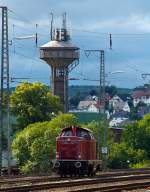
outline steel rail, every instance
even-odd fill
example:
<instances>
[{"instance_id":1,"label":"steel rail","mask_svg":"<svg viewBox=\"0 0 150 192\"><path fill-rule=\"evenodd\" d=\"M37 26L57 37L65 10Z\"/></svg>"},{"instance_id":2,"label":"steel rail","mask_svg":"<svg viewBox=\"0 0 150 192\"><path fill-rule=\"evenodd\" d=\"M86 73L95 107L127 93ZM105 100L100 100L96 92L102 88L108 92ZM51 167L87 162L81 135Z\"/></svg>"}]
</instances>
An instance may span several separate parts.
<instances>
[{"instance_id":1,"label":"steel rail","mask_svg":"<svg viewBox=\"0 0 150 192\"><path fill-rule=\"evenodd\" d=\"M32 185L26 185L10 187L1 188L0 191L10 192L29 191L41 190L52 189L58 189L66 187L74 187L81 186L81 190L83 185L101 184L108 183L108 184L114 182L132 181L134 180L138 181L146 179L148 179L149 186L150 184L150 180L149 182L150 176L150 175L146 175L148 174L144 175L139 175L121 176L112 177L104 178L94 178L88 179L90 178L83 179L62 181L43 183L40 184L40 183Z\"/></svg>"},{"instance_id":2,"label":"steel rail","mask_svg":"<svg viewBox=\"0 0 150 192\"><path fill-rule=\"evenodd\" d=\"M0 186L6 184L25 183L26 182L32 183L43 182L55 181L60 180L64 180L68 178L64 177L66 178L61 178L57 176L25 176L27 177L20 176L22 177L18 177L12 178L14 177L9 177L5 178L7 177L2 178L0 177L1 178L0 182ZM104 178L116 176L121 176L132 175L139 174L137 175L144 174L150 174L150 169L148 170L131 171L115 172L108 172L102 173L99 175L95 176L95 178ZM79 177L74 177L70 178L73 180L74 179L78 179ZM85 177L81 177L79 178L87 178Z\"/></svg>"},{"instance_id":3,"label":"steel rail","mask_svg":"<svg viewBox=\"0 0 150 192\"><path fill-rule=\"evenodd\" d=\"M69 192L95 192L100 190L102 192L121 192L125 190L130 190L143 189L147 190L145 189L150 186L150 181L146 181L144 182L140 182L142 183L137 182L133 183L123 184L124 183L117 185L113 185L102 187L93 187L85 189L79 189L73 190L69 190Z\"/></svg>"}]
</instances>

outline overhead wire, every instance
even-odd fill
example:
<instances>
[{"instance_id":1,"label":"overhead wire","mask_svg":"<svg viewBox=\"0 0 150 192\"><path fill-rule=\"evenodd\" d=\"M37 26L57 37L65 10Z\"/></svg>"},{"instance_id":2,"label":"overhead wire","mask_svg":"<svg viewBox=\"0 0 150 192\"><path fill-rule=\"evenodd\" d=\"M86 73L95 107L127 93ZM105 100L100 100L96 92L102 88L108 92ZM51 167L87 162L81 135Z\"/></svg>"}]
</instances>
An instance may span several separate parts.
<instances>
[{"instance_id":1,"label":"overhead wire","mask_svg":"<svg viewBox=\"0 0 150 192\"><path fill-rule=\"evenodd\" d=\"M100 35L105 35L110 36L110 33L112 37L113 35L113 38L117 36L128 36L126 37L133 36L131 37L136 36L150 36L150 33L118 33L102 32L98 31L86 30L81 28L75 29L77 28L68 28L68 30L83 32L88 33ZM35 23L31 20L28 19L22 16L14 11L9 9L10 12L14 14L17 18L17 20L34 25L37 24ZM40 24L36 23L41 27L51 27L48 25L44 24Z\"/></svg>"},{"instance_id":2,"label":"overhead wire","mask_svg":"<svg viewBox=\"0 0 150 192\"><path fill-rule=\"evenodd\" d=\"M122 55L117 51L116 50L112 49L112 52L119 56L122 60L124 60L129 68L131 68L133 70L137 72L143 73L145 71L142 70L137 68L137 66L134 65L132 67L131 63L129 64L129 60L124 56ZM133 67L134 66L134 67Z\"/></svg>"},{"instance_id":3,"label":"overhead wire","mask_svg":"<svg viewBox=\"0 0 150 192\"><path fill-rule=\"evenodd\" d=\"M133 38L134 37L138 38L141 37L149 37L150 35L150 33L111 33L111 41L112 39L112 38L129 37ZM110 33L105 32L101 32L89 30L80 29L76 29L72 28L74 29L68 29L70 30L82 32L87 33L93 34L97 36L97 37L102 36L110 36ZM134 67L127 63L129 62L129 61L113 49L112 51L124 60L126 61L128 67L132 69L137 72L143 72L142 70L136 69L138 68L134 66ZM23 21L25 23L27 23L31 25L35 24L29 20L15 13L14 11L10 10L9 11L14 14L15 14L18 19L16 20ZM29 57L21 53L16 52L15 48L15 44L14 46L14 53L17 55L24 57L33 61L37 61L39 62L41 61L37 59L33 59L32 57ZM16 26L21 28L29 32L29 31L33 33L35 33L35 30L32 30L25 27L19 25L13 24L14 27L16 27ZM41 27L49 27L49 25L38 25ZM46 36L50 35L48 34L41 34L41 35ZM84 80L89 80L86 78L84 78ZM82 68L82 74L83 72L83 66ZM82 77L85 75L81 74ZM14 34L14 30L13 33ZM40 35L40 33L38 34ZM14 37L14 35L12 36Z\"/></svg>"}]
</instances>

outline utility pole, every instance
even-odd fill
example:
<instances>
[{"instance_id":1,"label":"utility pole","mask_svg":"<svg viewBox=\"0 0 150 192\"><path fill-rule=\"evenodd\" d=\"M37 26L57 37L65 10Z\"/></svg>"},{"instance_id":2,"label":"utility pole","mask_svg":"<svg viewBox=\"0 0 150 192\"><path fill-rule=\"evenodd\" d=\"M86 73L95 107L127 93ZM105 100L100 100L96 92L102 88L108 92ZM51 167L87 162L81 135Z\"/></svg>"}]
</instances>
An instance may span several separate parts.
<instances>
[{"instance_id":1,"label":"utility pole","mask_svg":"<svg viewBox=\"0 0 150 192\"><path fill-rule=\"evenodd\" d=\"M4 129L4 91L6 94L6 117L7 135L7 143L8 157L7 155L8 161L8 174L10 174L10 105L9 98L10 94L9 83L9 50L8 31L8 8L4 6L2 6L0 7L2 10L2 43L1 48L2 46L1 55L1 85L0 104L0 171L2 174L2 154L3 148L2 137Z\"/></svg>"},{"instance_id":2,"label":"utility pole","mask_svg":"<svg viewBox=\"0 0 150 192\"><path fill-rule=\"evenodd\" d=\"M100 57L100 78L99 95L99 118L102 114L102 118L104 122L104 127L105 125L103 132L103 138L101 137L100 122L99 120L98 138L98 159L100 159L100 155L102 152L103 158L103 168L104 172L106 170L107 160L107 131L108 131L106 126L105 123L105 63L104 50L85 50L85 53L87 57L88 57L91 52L98 52ZM101 147L100 148L100 143L103 143L103 146ZM101 138L103 142L100 142L100 138ZM102 151L99 150L102 149Z\"/></svg>"}]
</instances>

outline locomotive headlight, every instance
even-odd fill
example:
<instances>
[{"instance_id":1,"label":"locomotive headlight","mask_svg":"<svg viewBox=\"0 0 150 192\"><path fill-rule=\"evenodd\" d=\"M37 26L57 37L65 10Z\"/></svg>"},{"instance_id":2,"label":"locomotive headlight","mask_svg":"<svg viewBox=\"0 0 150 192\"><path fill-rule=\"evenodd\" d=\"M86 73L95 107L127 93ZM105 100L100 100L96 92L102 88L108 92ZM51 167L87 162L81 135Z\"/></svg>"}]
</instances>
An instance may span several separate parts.
<instances>
[{"instance_id":1,"label":"locomotive headlight","mask_svg":"<svg viewBox=\"0 0 150 192\"><path fill-rule=\"evenodd\" d=\"M70 138L68 138L67 141L70 141Z\"/></svg>"},{"instance_id":2,"label":"locomotive headlight","mask_svg":"<svg viewBox=\"0 0 150 192\"><path fill-rule=\"evenodd\" d=\"M59 159L59 153L57 151L56 155L56 159Z\"/></svg>"},{"instance_id":3,"label":"locomotive headlight","mask_svg":"<svg viewBox=\"0 0 150 192\"><path fill-rule=\"evenodd\" d=\"M79 153L78 158L81 159L81 155Z\"/></svg>"}]
</instances>

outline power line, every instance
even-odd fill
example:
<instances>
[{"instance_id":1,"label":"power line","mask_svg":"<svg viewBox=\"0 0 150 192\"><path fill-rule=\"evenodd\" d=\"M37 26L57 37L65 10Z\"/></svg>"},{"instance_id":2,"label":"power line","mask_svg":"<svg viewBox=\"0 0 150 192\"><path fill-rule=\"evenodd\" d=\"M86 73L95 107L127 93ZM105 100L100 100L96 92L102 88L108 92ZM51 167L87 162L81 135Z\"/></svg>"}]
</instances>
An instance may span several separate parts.
<instances>
[{"instance_id":1,"label":"power line","mask_svg":"<svg viewBox=\"0 0 150 192\"><path fill-rule=\"evenodd\" d=\"M14 10L8 9L8 11L16 16L16 18L19 18L18 20L25 22L25 23L30 23L31 25L32 21L24 17L21 15L17 13ZM21 18L21 19L20 19Z\"/></svg>"},{"instance_id":2,"label":"power line","mask_svg":"<svg viewBox=\"0 0 150 192\"><path fill-rule=\"evenodd\" d=\"M139 36L137 37L144 36L150 36L150 33L119 33L105 32L101 32L89 30L84 29L80 28L71 28L69 29L68 27L68 30L73 31L77 31L87 33L96 34L100 36L110 36L110 34L114 37L112 38L116 38L118 36L123 37L128 36L126 37L132 36L130 37ZM10 13L13 13L18 19L16 20L22 21L26 23L33 24L35 25L32 20L27 19L29 18L24 17L21 15L12 10L9 9ZM49 25L45 25L44 23L44 25L36 23L39 24L37 25L44 27L48 27L49 29Z\"/></svg>"},{"instance_id":3,"label":"power line","mask_svg":"<svg viewBox=\"0 0 150 192\"><path fill-rule=\"evenodd\" d=\"M137 72L143 73L141 72L144 72L136 67L137 66L132 67L131 64L128 64L129 61L128 60L125 56L123 56L118 52L113 49L112 48L112 52L119 56L120 58L126 62L128 67Z\"/></svg>"},{"instance_id":4,"label":"power line","mask_svg":"<svg viewBox=\"0 0 150 192\"><path fill-rule=\"evenodd\" d=\"M150 37L150 33L111 33L111 43L109 44L113 44L112 43L113 38L141 38ZM97 37L101 36L110 37L110 32L101 32L89 30L78 28L80 29L74 29L76 28L70 29L72 28L68 29L74 31L78 32L89 33L89 34L96 35ZM8 10L12 13L17 17L19 21L23 21L23 22L31 25L35 25L32 21L20 15L12 10ZM127 63L129 62L129 61L121 56L118 52L117 54L124 60L126 60L127 64L127 66L137 72L138 72L142 73L143 71L138 69L137 67L130 66L132 65ZM16 24L13 25L21 28L29 32L34 33L36 32L30 28L30 30L28 26L26 27L20 26ZM29 59L34 61L36 60L32 58L25 55L21 53L16 53L16 54ZM39 27L44 27L49 28L49 25L38 24ZM48 36L48 34L46 34L38 33L38 36ZM82 79L84 82L85 80L84 78L84 80ZM91 81L90 79L89 81ZM114 50L113 51L114 53ZM39 60L38 61L39 63Z\"/></svg>"}]
</instances>

